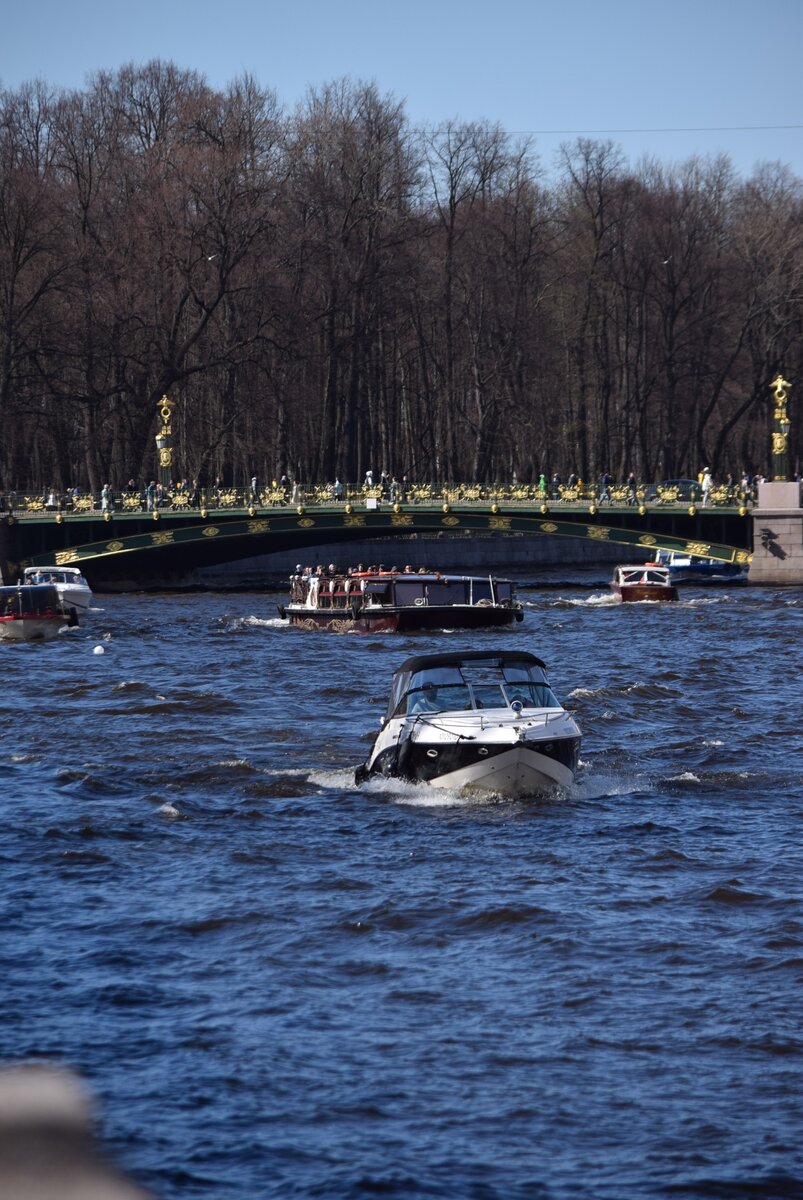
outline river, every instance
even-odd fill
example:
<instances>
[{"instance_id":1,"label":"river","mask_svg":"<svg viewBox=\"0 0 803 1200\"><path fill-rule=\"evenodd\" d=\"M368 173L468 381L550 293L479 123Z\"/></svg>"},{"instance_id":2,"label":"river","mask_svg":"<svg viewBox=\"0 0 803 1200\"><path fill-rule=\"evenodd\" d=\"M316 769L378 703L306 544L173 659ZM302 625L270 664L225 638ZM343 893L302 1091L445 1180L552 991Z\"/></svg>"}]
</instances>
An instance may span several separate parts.
<instances>
[{"instance_id":1,"label":"river","mask_svg":"<svg viewBox=\"0 0 803 1200\"><path fill-rule=\"evenodd\" d=\"M686 588L675 605L612 604L602 575L565 569L545 587L523 587L526 621L508 633L360 637L290 629L276 617L277 595L262 593L99 596L87 623L48 645L3 645L0 996L0 1059L54 1058L76 1069L99 1098L104 1143L119 1166L161 1200L287 1198L542 1200L803 1196L803 872L802 592L795 588ZM352 771L371 745L394 667L411 653L513 645L544 657L554 689L575 714L584 734L579 780L566 798L521 802L471 799L384 781L356 789Z\"/></svg>"}]
</instances>

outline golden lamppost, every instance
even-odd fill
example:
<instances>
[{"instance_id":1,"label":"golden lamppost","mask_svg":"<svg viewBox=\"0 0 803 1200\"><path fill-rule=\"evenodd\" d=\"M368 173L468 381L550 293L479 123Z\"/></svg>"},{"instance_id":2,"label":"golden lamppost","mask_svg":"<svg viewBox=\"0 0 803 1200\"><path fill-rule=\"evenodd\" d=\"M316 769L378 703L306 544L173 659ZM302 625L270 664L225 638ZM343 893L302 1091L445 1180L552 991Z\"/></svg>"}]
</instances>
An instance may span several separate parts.
<instances>
[{"instance_id":1,"label":"golden lamppost","mask_svg":"<svg viewBox=\"0 0 803 1200\"><path fill-rule=\"evenodd\" d=\"M790 423L787 413L787 389L791 386L779 373L770 386L774 389L775 408L774 413L774 427L772 435L773 481L787 481L788 453L788 436L790 428Z\"/></svg>"},{"instance_id":2,"label":"golden lamppost","mask_svg":"<svg viewBox=\"0 0 803 1200\"><path fill-rule=\"evenodd\" d=\"M156 436L156 444L158 452L159 470L159 481L165 490L170 490L172 479L172 440L171 413L174 403L164 394L157 405L162 424Z\"/></svg>"}]
</instances>

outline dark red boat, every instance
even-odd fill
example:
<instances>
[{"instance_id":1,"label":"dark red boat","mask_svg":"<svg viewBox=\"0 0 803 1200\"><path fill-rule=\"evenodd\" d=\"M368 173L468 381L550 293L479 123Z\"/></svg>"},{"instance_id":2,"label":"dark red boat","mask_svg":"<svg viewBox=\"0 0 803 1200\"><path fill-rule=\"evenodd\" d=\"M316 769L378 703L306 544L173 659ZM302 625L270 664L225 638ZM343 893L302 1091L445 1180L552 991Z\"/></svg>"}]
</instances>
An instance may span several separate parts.
<instances>
[{"instance_id":1,"label":"dark red boat","mask_svg":"<svg viewBox=\"0 0 803 1200\"><path fill-rule=\"evenodd\" d=\"M668 601L678 601L678 590L671 581L668 568L654 563L621 565L614 568L614 576L610 585L612 590L623 602Z\"/></svg>"}]
</instances>

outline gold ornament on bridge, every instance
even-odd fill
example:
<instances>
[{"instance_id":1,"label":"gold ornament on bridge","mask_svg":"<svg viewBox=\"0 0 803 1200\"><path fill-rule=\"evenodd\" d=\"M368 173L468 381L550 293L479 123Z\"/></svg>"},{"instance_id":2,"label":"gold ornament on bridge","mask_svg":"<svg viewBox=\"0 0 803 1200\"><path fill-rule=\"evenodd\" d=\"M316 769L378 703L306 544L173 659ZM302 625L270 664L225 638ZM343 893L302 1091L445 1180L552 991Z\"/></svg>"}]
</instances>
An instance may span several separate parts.
<instances>
[{"instance_id":1,"label":"gold ornament on bridge","mask_svg":"<svg viewBox=\"0 0 803 1200\"><path fill-rule=\"evenodd\" d=\"M772 382L771 386L774 390L775 398L778 403L785 403L788 395L787 389L792 385L782 377L780 372Z\"/></svg>"},{"instance_id":2,"label":"gold ornament on bridge","mask_svg":"<svg viewBox=\"0 0 803 1200\"><path fill-rule=\"evenodd\" d=\"M786 481L788 464L787 459L789 441L790 423L787 411L788 388L792 385L779 373L770 385L773 390L775 404L774 415L774 429L772 434L773 477L774 481Z\"/></svg>"}]
</instances>

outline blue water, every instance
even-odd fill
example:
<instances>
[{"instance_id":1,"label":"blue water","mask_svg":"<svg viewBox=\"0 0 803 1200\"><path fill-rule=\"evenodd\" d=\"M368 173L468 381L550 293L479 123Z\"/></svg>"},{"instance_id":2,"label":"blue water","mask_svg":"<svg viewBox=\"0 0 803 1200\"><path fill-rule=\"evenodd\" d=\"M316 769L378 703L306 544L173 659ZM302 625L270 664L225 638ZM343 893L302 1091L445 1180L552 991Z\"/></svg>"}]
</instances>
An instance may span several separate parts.
<instances>
[{"instance_id":1,"label":"blue water","mask_svg":"<svg viewBox=\"0 0 803 1200\"><path fill-rule=\"evenodd\" d=\"M479 1200L803 1196L803 726L800 694L803 592L777 589L685 589L678 605L616 605L586 575L546 589L525 588L526 621L509 633L363 637L291 630L275 618L276 595L228 594L100 597L88 622L51 645L2 646L0 1059L53 1058L78 1070L98 1097L104 1145L123 1170L162 1199L469 1197ZM581 777L567 798L518 802L472 799L386 782L355 789L352 768L366 756L395 666L411 652L515 644L538 653L584 732Z\"/></svg>"}]
</instances>

